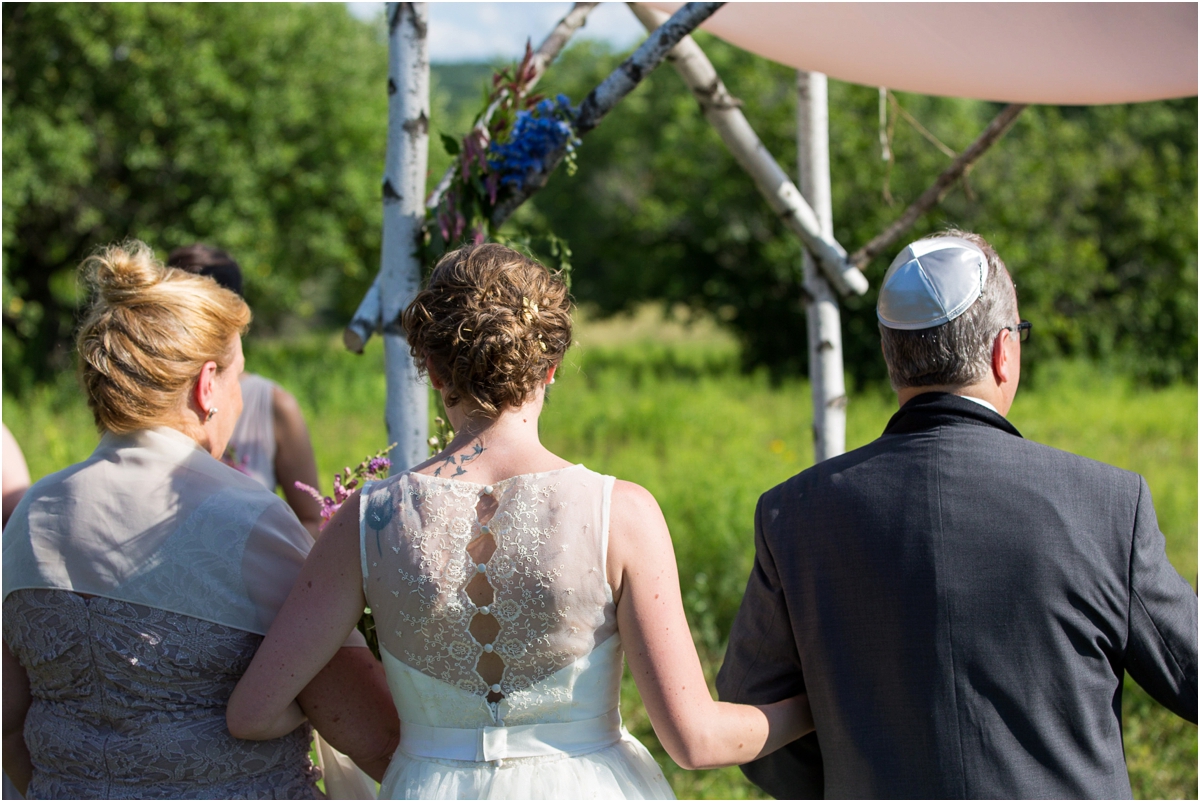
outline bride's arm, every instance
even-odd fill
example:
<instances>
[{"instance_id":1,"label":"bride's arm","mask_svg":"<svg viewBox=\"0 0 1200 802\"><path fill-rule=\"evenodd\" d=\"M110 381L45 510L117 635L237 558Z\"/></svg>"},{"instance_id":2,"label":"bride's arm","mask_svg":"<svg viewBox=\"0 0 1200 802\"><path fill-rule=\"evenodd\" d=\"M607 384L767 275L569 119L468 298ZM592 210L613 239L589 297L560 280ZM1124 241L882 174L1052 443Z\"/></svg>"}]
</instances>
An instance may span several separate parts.
<instances>
[{"instance_id":1,"label":"bride's arm","mask_svg":"<svg viewBox=\"0 0 1200 802\"><path fill-rule=\"evenodd\" d=\"M293 587L251 663L229 699L227 725L234 737L259 740L281 737L303 722L306 713L331 744L344 752L370 774L380 774L398 741L398 721L382 670L366 648L341 647L364 610L359 543L359 497L356 493L338 511L308 556Z\"/></svg>"},{"instance_id":2,"label":"bride's arm","mask_svg":"<svg viewBox=\"0 0 1200 802\"><path fill-rule=\"evenodd\" d=\"M629 664L654 729L665 749L680 766L693 770L745 763L768 754L814 729L806 695L766 705L739 705L714 701L707 687L683 609L676 560L666 522L653 496L636 484L618 481L614 488L611 508L609 543L609 577L617 597L618 624Z\"/></svg>"}]
</instances>

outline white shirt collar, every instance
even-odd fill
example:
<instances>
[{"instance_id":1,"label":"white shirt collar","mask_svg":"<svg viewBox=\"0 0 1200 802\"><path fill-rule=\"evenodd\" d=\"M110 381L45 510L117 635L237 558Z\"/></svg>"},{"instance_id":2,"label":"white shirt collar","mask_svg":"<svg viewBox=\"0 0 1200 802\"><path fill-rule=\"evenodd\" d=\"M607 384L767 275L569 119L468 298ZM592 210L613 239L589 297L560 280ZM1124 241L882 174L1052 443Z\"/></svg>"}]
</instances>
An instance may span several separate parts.
<instances>
[{"instance_id":1,"label":"white shirt collar","mask_svg":"<svg viewBox=\"0 0 1200 802\"><path fill-rule=\"evenodd\" d=\"M995 406L985 400L975 397L967 395L961 395L960 397L974 402L998 414L1000 414Z\"/></svg>"}]
</instances>

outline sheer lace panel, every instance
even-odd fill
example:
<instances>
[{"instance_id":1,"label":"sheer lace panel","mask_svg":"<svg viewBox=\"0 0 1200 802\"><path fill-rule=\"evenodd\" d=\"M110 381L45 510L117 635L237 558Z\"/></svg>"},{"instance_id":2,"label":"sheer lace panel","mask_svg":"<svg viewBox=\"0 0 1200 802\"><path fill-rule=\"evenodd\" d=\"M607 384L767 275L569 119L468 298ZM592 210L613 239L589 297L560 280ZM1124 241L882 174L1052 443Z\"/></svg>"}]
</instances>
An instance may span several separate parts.
<instances>
[{"instance_id":1,"label":"sheer lace panel","mask_svg":"<svg viewBox=\"0 0 1200 802\"><path fill-rule=\"evenodd\" d=\"M362 515L364 591L375 618L380 644L398 659L417 670L492 701L507 697L510 705L519 704L520 692L584 655L615 632L615 611L605 573L607 510L613 480L576 466L552 472L514 477L491 486L408 473L369 486L364 492Z\"/></svg>"},{"instance_id":2,"label":"sheer lace panel","mask_svg":"<svg viewBox=\"0 0 1200 802\"><path fill-rule=\"evenodd\" d=\"M35 770L29 790L30 798L314 798L319 774L307 757L311 730L307 725L284 737L268 741L234 740L225 726L225 708L231 691L252 658L262 636L179 614L103 597L88 599L60 590L19 590L8 595L3 602L3 638L29 675L32 700L23 731Z\"/></svg>"}]
</instances>

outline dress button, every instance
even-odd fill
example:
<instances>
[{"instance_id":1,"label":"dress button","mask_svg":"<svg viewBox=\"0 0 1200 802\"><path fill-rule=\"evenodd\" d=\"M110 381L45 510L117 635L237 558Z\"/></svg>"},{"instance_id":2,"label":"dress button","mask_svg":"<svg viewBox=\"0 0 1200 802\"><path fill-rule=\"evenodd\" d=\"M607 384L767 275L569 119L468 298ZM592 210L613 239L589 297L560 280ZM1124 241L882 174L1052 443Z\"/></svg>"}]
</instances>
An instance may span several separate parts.
<instances>
[{"instance_id":1,"label":"dress button","mask_svg":"<svg viewBox=\"0 0 1200 802\"><path fill-rule=\"evenodd\" d=\"M487 569L486 564L481 563L476 566L477 572L481 573L485 573Z\"/></svg>"},{"instance_id":2,"label":"dress button","mask_svg":"<svg viewBox=\"0 0 1200 802\"><path fill-rule=\"evenodd\" d=\"M479 608L480 613L486 615L490 615L490 605L485 605Z\"/></svg>"},{"instance_id":3,"label":"dress button","mask_svg":"<svg viewBox=\"0 0 1200 802\"><path fill-rule=\"evenodd\" d=\"M488 495L492 495L494 491L493 485L488 485L484 487L483 492Z\"/></svg>"},{"instance_id":4,"label":"dress button","mask_svg":"<svg viewBox=\"0 0 1200 802\"><path fill-rule=\"evenodd\" d=\"M498 684L493 684L489 689L494 693L501 693L501 686Z\"/></svg>"},{"instance_id":5,"label":"dress button","mask_svg":"<svg viewBox=\"0 0 1200 802\"><path fill-rule=\"evenodd\" d=\"M483 650L488 653L493 653L494 648L492 643L488 643L483 646Z\"/></svg>"},{"instance_id":6,"label":"dress button","mask_svg":"<svg viewBox=\"0 0 1200 802\"><path fill-rule=\"evenodd\" d=\"M485 524L480 524L480 531L485 534L490 533L490 529L489 525Z\"/></svg>"}]
</instances>

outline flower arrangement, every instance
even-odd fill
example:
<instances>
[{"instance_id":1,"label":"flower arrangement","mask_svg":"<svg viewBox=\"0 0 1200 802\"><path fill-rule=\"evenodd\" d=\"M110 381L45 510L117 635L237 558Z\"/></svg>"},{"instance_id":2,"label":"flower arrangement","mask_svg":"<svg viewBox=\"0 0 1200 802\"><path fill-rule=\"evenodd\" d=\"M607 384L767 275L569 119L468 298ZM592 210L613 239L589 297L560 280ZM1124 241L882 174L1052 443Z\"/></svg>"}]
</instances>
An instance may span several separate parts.
<instances>
[{"instance_id":1,"label":"flower arrangement","mask_svg":"<svg viewBox=\"0 0 1200 802\"><path fill-rule=\"evenodd\" d=\"M391 466L391 461L386 455L392 445L363 460L353 469L346 467L344 473L336 473L333 480L334 492L333 496L323 496L317 489L297 480L294 484L297 488L314 497L319 502L323 528L347 499L365 482L385 478Z\"/></svg>"},{"instance_id":2,"label":"flower arrangement","mask_svg":"<svg viewBox=\"0 0 1200 802\"><path fill-rule=\"evenodd\" d=\"M531 172L537 171L549 154L565 146L568 175L575 171L575 148L579 143L573 125L578 111L564 94L551 99L530 92L531 85L538 75L533 50L528 43L523 61L495 73L484 110L476 117L472 129L460 141L444 133L441 138L444 148L457 162L451 181L436 206L428 211L423 234L418 244L423 265L432 266L443 254L465 239L478 243L500 240L492 226L492 213L508 194L522 191ZM566 261L571 251L553 235L548 237L551 254Z\"/></svg>"}]
</instances>

